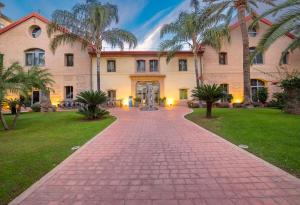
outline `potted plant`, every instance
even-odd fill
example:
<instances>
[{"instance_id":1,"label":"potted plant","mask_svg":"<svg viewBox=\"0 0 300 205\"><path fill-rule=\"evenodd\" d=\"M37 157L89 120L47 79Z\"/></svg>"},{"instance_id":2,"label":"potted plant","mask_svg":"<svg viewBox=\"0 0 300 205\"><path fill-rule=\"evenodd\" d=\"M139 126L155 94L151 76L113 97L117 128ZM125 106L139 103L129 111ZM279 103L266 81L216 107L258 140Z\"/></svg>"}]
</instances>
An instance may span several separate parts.
<instances>
[{"instance_id":1,"label":"potted plant","mask_svg":"<svg viewBox=\"0 0 300 205\"><path fill-rule=\"evenodd\" d=\"M133 99L134 101L134 103L135 107L139 107L142 99L141 98L137 96L137 97Z\"/></svg>"}]
</instances>

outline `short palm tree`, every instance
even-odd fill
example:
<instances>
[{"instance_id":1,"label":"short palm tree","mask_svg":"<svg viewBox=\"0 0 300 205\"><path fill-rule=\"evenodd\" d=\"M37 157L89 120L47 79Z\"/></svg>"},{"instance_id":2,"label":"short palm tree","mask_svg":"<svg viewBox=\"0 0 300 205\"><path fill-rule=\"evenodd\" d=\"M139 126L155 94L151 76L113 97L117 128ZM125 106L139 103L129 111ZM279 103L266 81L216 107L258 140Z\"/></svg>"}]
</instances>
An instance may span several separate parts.
<instances>
[{"instance_id":1,"label":"short palm tree","mask_svg":"<svg viewBox=\"0 0 300 205\"><path fill-rule=\"evenodd\" d=\"M211 118L212 116L212 109L213 103L214 103L222 98L224 95L222 87L216 84L212 84L214 85L203 85L192 90L192 97L196 98L196 99L205 101L206 103L207 110L206 112L206 116L207 118Z\"/></svg>"},{"instance_id":2,"label":"short palm tree","mask_svg":"<svg viewBox=\"0 0 300 205\"><path fill-rule=\"evenodd\" d=\"M234 14L237 13L237 16L242 36L243 54L243 69L244 91L244 103L247 104L251 102L251 97L250 74L250 60L249 43L248 30L245 18L247 13L254 16L255 14L255 10L259 8L258 4L261 3L267 5L274 5L274 0L209 0L207 1L213 3L209 8L213 10L218 14L225 14L227 18L226 20L228 25L232 21L235 16Z\"/></svg>"},{"instance_id":3,"label":"short palm tree","mask_svg":"<svg viewBox=\"0 0 300 205\"><path fill-rule=\"evenodd\" d=\"M263 36L259 43L257 47L256 52L262 52L268 49L277 39L290 32L294 34L294 37L290 44L283 50L279 64L281 64L284 56L289 52L291 52L296 49L300 47L300 8L300 0L287 0L282 3L277 5L271 9L266 11L260 16L253 21L253 26L262 18L271 14L276 14L277 12L284 11L273 23L273 24L267 31Z\"/></svg>"},{"instance_id":4,"label":"short palm tree","mask_svg":"<svg viewBox=\"0 0 300 205\"><path fill-rule=\"evenodd\" d=\"M8 130L9 128L2 113L2 109L4 101L8 102L9 100L4 98L8 95L6 94L10 93L25 97L30 96L27 94L31 93L32 89L38 89L42 91L47 91L51 90L50 87L52 85L53 81L50 75L47 70L41 69L36 67L32 68L27 71L24 71L23 67L17 63L13 63L10 67L6 68L0 65L0 117L4 130ZM21 111L21 107L24 100L18 99L14 99L11 103L16 103L16 111L15 116L13 120L13 128L16 128L16 123Z\"/></svg>"},{"instance_id":5,"label":"short palm tree","mask_svg":"<svg viewBox=\"0 0 300 205\"><path fill-rule=\"evenodd\" d=\"M222 39L225 38L229 41L230 37L229 32L227 27L220 24L218 25L219 21L223 19L223 15L213 15L210 11L205 8L200 9L199 6L198 1L192 0L191 4L193 8L193 13L182 12L176 21L172 23L164 25L161 31L161 39L166 35L170 35L173 37L171 39L165 40L160 44L160 49L163 51L168 51L167 61L170 61L177 51L181 50L185 48L185 46L189 47L192 51L194 56L194 63L195 69L196 85L198 86L203 83L202 78L202 59L200 54L200 78L199 76L198 55L201 50L202 45L208 45L216 49L220 49L221 45ZM199 79L201 80L199 84Z\"/></svg>"},{"instance_id":6,"label":"short palm tree","mask_svg":"<svg viewBox=\"0 0 300 205\"><path fill-rule=\"evenodd\" d=\"M107 99L105 92L99 91L95 91L91 90L93 91L84 91L78 94L76 98L76 102L80 103L82 105L80 109L79 108L79 113L82 114L87 117L87 119L93 120L94 119L98 119L108 114L108 111L100 108L101 104L105 103Z\"/></svg>"},{"instance_id":7,"label":"short palm tree","mask_svg":"<svg viewBox=\"0 0 300 205\"><path fill-rule=\"evenodd\" d=\"M127 43L130 49L137 46L137 38L130 32L117 28L111 28L112 24L118 23L118 10L116 6L109 3L103 4L97 0L86 0L86 3L79 3L74 6L71 11L61 10L56 10L52 15L52 22L48 26L47 32L50 37L54 36L50 44L53 52L57 49L59 45L66 43L72 44L77 41L81 42L82 48L86 48L89 46L96 52L97 58L97 90L100 90L100 59L103 48L103 43L105 42L113 47L118 47L122 49L124 48L124 43Z\"/></svg>"}]
</instances>

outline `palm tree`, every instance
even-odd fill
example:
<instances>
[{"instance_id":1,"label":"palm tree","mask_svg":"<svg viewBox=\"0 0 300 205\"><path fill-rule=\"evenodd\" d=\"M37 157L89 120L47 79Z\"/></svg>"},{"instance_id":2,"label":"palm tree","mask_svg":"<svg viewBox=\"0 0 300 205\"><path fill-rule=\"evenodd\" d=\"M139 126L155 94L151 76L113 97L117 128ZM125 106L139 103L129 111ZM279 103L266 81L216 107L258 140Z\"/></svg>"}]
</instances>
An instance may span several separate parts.
<instances>
[{"instance_id":1,"label":"palm tree","mask_svg":"<svg viewBox=\"0 0 300 205\"><path fill-rule=\"evenodd\" d=\"M40 90L43 93L48 93L52 91L51 86L52 86L54 82L52 78L52 75L46 69L42 69L38 67L33 67L29 69L27 70L29 71L20 70L16 75L17 80L19 83L18 93L20 97L20 98L15 101L17 103L16 112L15 116L13 120L13 126L12 124L13 129L16 128L17 119L18 119L21 113L21 108L24 104L24 100L29 97L29 95L32 91L34 89Z\"/></svg>"},{"instance_id":2,"label":"palm tree","mask_svg":"<svg viewBox=\"0 0 300 205\"><path fill-rule=\"evenodd\" d=\"M229 33L228 28L218 23L223 17L223 15L213 15L210 10L205 9L207 8L199 9L198 1L192 0L190 5L194 8L192 13L182 12L176 21L172 23L164 25L161 31L161 39L166 35L172 34L172 38L164 41L160 45L160 49L163 51L168 51L167 58L167 62L169 62L176 52L185 48L185 46L189 47L192 51L194 56L194 60L196 83L197 87L203 84L202 67L202 58L200 55L200 78L199 77L198 55L201 50L202 45L208 45L216 49L220 49L221 45L221 42L224 37L229 41L230 37ZM199 84L199 79L201 80Z\"/></svg>"},{"instance_id":3,"label":"palm tree","mask_svg":"<svg viewBox=\"0 0 300 205\"><path fill-rule=\"evenodd\" d=\"M50 74L46 70L38 68L32 68L25 72L22 67L17 63L13 63L10 67L6 68L0 65L0 119L4 130L9 130L9 127L6 122L2 112L3 105L5 101L8 102L9 100L4 98L9 92L13 94L28 97L28 94L31 93L32 89L38 89L42 91L47 91L52 90L48 87L52 85L53 81ZM16 105L16 111L15 116L13 120L13 128L15 128L17 120L21 112L21 108L23 104L23 101L20 96L20 99L15 99L13 100Z\"/></svg>"},{"instance_id":4,"label":"palm tree","mask_svg":"<svg viewBox=\"0 0 300 205\"><path fill-rule=\"evenodd\" d=\"M221 99L224 95L222 87L216 84L212 84L214 85L203 85L192 90L192 95L193 97L199 99L197 100L202 100L206 102L207 111L206 112L206 116L207 118L211 118L212 116L212 109L213 103Z\"/></svg>"},{"instance_id":5,"label":"palm tree","mask_svg":"<svg viewBox=\"0 0 300 205\"><path fill-rule=\"evenodd\" d=\"M79 109L79 113L85 115L88 119L92 120L94 119L98 119L104 116L105 115L109 114L109 112L105 110L100 108L100 105L107 101L107 97L105 93L106 92L98 91L84 91L80 93L79 93L76 98L76 102L80 103L83 106Z\"/></svg>"},{"instance_id":6,"label":"palm tree","mask_svg":"<svg viewBox=\"0 0 300 205\"><path fill-rule=\"evenodd\" d=\"M3 67L5 66L0 65L0 119L4 130L8 130L9 128L6 122L2 112L4 101L5 103L5 97L8 93L9 92L15 93L19 90L21 86L17 77L15 73L19 72L23 69L22 68L19 64L16 63L13 63L10 67L6 68Z\"/></svg>"},{"instance_id":7,"label":"palm tree","mask_svg":"<svg viewBox=\"0 0 300 205\"><path fill-rule=\"evenodd\" d=\"M259 43L257 47L256 52L263 52L269 48L277 39L290 32L294 34L294 37L292 41L283 51L279 63L281 64L284 57L287 53L292 51L300 47L300 23L299 19L300 15L300 9L296 9L300 7L300 0L287 0L280 4L265 12L260 16L253 21L252 26L253 26L262 18L271 14L276 14L277 12L284 11L275 21L272 25L263 36Z\"/></svg>"},{"instance_id":8,"label":"palm tree","mask_svg":"<svg viewBox=\"0 0 300 205\"><path fill-rule=\"evenodd\" d=\"M75 41L80 41L83 49L89 46L96 52L97 58L97 90L100 90L100 59L104 41L114 47L118 47L122 49L124 48L124 43L127 43L130 49L137 46L137 38L130 32L117 28L111 28L112 24L117 23L119 19L117 6L113 5L109 3L103 4L97 0L86 0L86 3L79 3L74 6L71 11L61 10L56 10L52 15L52 22L48 26L47 32L49 37L54 36L50 44L52 50L54 53L60 44L69 43L72 45Z\"/></svg>"},{"instance_id":9,"label":"palm tree","mask_svg":"<svg viewBox=\"0 0 300 205\"><path fill-rule=\"evenodd\" d=\"M209 7L218 14L222 13L226 15L226 21L228 25L233 19L235 15L233 14L237 13L237 16L242 36L243 54L243 69L244 91L244 103L247 104L251 103L251 97L250 74L250 59L249 44L248 31L245 18L246 16L246 12L251 15L255 16L255 11L258 7L258 3L262 3L268 5L273 5L274 0L207 0L213 4Z\"/></svg>"}]
</instances>

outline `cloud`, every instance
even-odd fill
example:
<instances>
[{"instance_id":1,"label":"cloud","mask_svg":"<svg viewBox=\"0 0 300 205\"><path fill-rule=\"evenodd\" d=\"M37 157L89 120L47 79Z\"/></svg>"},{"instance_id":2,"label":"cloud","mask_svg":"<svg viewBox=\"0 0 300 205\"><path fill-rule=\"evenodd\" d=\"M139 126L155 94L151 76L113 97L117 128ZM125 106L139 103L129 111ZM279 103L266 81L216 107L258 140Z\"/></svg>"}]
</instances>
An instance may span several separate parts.
<instances>
[{"instance_id":1,"label":"cloud","mask_svg":"<svg viewBox=\"0 0 300 205\"><path fill-rule=\"evenodd\" d=\"M186 0L180 4L176 7L167 15L158 22L155 26L146 36L139 44L136 50L157 50L159 46L160 40L160 31L163 25L171 22L175 20L181 11L186 10L189 8L189 0Z\"/></svg>"}]
</instances>

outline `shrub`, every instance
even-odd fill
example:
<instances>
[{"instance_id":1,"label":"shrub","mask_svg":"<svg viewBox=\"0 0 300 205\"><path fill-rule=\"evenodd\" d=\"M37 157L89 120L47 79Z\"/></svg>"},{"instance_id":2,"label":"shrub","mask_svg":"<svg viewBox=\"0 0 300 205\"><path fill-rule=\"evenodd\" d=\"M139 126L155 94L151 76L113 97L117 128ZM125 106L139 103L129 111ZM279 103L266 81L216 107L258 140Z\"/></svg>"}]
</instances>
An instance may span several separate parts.
<instances>
[{"instance_id":1,"label":"shrub","mask_svg":"<svg viewBox=\"0 0 300 205\"><path fill-rule=\"evenodd\" d=\"M216 103L216 107L221 108L229 108L230 106L229 102L218 102L220 103Z\"/></svg>"},{"instance_id":2,"label":"shrub","mask_svg":"<svg viewBox=\"0 0 300 205\"><path fill-rule=\"evenodd\" d=\"M257 95L258 101L264 104L265 104L268 98L268 92L267 88L261 88L260 90L259 88Z\"/></svg>"},{"instance_id":3,"label":"shrub","mask_svg":"<svg viewBox=\"0 0 300 205\"><path fill-rule=\"evenodd\" d=\"M99 119L110 113L104 109L101 108L101 104L105 103L107 99L107 97L105 93L101 91L83 91L77 95L76 102L80 103L81 107L79 109L79 113L85 116L86 116L86 118L91 120L95 119Z\"/></svg>"},{"instance_id":4,"label":"shrub","mask_svg":"<svg viewBox=\"0 0 300 205\"><path fill-rule=\"evenodd\" d=\"M35 103L31 106L32 111L35 112L40 112L41 111L41 107L40 103L37 102Z\"/></svg>"},{"instance_id":5,"label":"shrub","mask_svg":"<svg viewBox=\"0 0 300 205\"><path fill-rule=\"evenodd\" d=\"M279 93L274 93L272 97L274 98L269 102L268 102L266 106L268 107L272 107L276 108L281 109L284 107L286 100L286 94L283 92Z\"/></svg>"},{"instance_id":6,"label":"shrub","mask_svg":"<svg viewBox=\"0 0 300 205\"><path fill-rule=\"evenodd\" d=\"M242 108L243 106L243 104L241 103L233 103L233 108Z\"/></svg>"},{"instance_id":7,"label":"shrub","mask_svg":"<svg viewBox=\"0 0 300 205\"><path fill-rule=\"evenodd\" d=\"M224 96L222 87L216 84L210 85L206 84L208 85L203 85L192 90L192 95L193 97L199 99L197 100L202 100L206 102L207 107L206 112L206 116L207 118L211 118L212 116L212 109L213 103L214 103L219 100Z\"/></svg>"},{"instance_id":8,"label":"shrub","mask_svg":"<svg viewBox=\"0 0 300 205\"><path fill-rule=\"evenodd\" d=\"M284 90L285 96L286 94L286 100L284 106L284 111L288 113L296 114L300 114L300 75L298 75L282 80L281 82L281 86Z\"/></svg>"},{"instance_id":9,"label":"shrub","mask_svg":"<svg viewBox=\"0 0 300 205\"><path fill-rule=\"evenodd\" d=\"M232 94L228 94L226 92L222 98L223 101L226 102L231 103L233 98L233 95Z\"/></svg>"},{"instance_id":10,"label":"shrub","mask_svg":"<svg viewBox=\"0 0 300 205\"><path fill-rule=\"evenodd\" d=\"M199 107L199 102L198 101L194 101L190 100L191 101L187 101L187 104L189 108L199 108L200 106Z\"/></svg>"}]
</instances>

